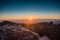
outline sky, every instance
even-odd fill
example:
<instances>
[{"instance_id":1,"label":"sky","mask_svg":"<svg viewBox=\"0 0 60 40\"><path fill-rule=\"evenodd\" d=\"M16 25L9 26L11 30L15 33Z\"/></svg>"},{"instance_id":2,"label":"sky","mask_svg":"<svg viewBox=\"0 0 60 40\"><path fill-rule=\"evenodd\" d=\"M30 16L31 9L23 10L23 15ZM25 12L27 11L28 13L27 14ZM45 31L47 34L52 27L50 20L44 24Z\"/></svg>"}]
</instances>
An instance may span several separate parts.
<instances>
[{"instance_id":1,"label":"sky","mask_svg":"<svg viewBox=\"0 0 60 40\"><path fill-rule=\"evenodd\" d=\"M13 20L26 19L30 18L39 19L60 19L60 1L56 0L2 0L4 1L0 1L0 20Z\"/></svg>"}]
</instances>

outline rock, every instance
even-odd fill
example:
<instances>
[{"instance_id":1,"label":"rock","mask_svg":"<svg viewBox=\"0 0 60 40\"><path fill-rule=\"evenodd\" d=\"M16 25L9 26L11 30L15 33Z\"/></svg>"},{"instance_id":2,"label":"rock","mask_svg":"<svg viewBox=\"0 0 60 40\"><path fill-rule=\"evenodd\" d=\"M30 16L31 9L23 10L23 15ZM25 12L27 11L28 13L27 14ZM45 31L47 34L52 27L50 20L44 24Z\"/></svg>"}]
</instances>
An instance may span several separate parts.
<instances>
[{"instance_id":1,"label":"rock","mask_svg":"<svg viewBox=\"0 0 60 40\"><path fill-rule=\"evenodd\" d=\"M38 34L33 32L29 30L19 26L15 26L11 25L10 26L6 25L2 26L0 26L0 40L40 40L40 38Z\"/></svg>"}]
</instances>

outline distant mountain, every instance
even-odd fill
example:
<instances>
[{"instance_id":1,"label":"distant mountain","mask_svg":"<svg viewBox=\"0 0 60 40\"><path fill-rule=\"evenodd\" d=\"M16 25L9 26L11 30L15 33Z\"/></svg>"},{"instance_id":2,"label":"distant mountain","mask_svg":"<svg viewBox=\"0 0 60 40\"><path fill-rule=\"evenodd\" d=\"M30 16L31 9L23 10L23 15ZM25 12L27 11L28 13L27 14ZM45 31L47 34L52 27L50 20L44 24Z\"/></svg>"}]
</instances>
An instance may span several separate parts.
<instances>
[{"instance_id":1,"label":"distant mountain","mask_svg":"<svg viewBox=\"0 0 60 40\"><path fill-rule=\"evenodd\" d=\"M60 23L60 19L36 19L31 22L35 23L46 22L54 21L52 22L55 24L56 24ZM8 21L18 23L26 23L26 20L6 20ZM0 22L3 22L5 20L0 20Z\"/></svg>"},{"instance_id":2,"label":"distant mountain","mask_svg":"<svg viewBox=\"0 0 60 40\"><path fill-rule=\"evenodd\" d=\"M54 24L60 24L60 21L53 21Z\"/></svg>"},{"instance_id":3,"label":"distant mountain","mask_svg":"<svg viewBox=\"0 0 60 40\"><path fill-rule=\"evenodd\" d=\"M2 21L1 23L0 21L0 26L8 24L11 25L15 25L13 24L17 25L19 24L14 22L8 21Z\"/></svg>"}]
</instances>

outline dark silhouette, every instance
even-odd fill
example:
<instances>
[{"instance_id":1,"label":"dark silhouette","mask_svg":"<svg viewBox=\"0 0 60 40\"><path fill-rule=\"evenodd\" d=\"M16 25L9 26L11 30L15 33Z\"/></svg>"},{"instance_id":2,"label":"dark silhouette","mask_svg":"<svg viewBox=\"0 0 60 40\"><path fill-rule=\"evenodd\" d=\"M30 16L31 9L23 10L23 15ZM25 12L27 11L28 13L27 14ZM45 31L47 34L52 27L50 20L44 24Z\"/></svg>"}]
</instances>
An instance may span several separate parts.
<instances>
[{"instance_id":1,"label":"dark silhouette","mask_svg":"<svg viewBox=\"0 0 60 40\"><path fill-rule=\"evenodd\" d=\"M30 30L39 34L42 37L42 36L48 36L50 38L50 40L60 40L59 36L60 37L60 24L54 24L53 21L50 21L49 23L48 22L41 22L41 23L30 24L30 26L26 27L27 25L23 23L14 23L14 22L10 22L10 21L4 21L0 23L0 26L6 25L6 24L9 24L9 25L16 25L16 26L19 26L20 25L21 27L24 27ZM10 35L9 32L6 37L9 37L8 40L13 40L13 39L16 40L14 36L12 36L15 33L11 31L10 32L12 32ZM17 39L19 36L22 36L20 34L16 35ZM3 31L3 30L0 30L0 36ZM13 37L11 38L11 36ZM2 38L0 37L0 39ZM9 38L11 38L11 39L9 39ZM9 30L8 30L9 31ZM18 35L19 35L19 36ZM5 40L6 40L6 39Z\"/></svg>"}]
</instances>

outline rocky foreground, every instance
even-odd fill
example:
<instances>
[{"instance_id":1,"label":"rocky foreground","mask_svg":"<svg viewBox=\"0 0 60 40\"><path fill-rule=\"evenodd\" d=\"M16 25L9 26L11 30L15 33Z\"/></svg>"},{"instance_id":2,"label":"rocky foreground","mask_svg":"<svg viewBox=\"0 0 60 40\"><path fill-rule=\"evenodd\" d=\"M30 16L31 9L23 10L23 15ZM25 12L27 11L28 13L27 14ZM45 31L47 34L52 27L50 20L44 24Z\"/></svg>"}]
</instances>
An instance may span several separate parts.
<instances>
[{"instance_id":1,"label":"rocky foreground","mask_svg":"<svg viewBox=\"0 0 60 40\"><path fill-rule=\"evenodd\" d=\"M0 40L40 40L41 39L38 34L31 31L22 27L14 25L15 26L11 25L3 25L5 26L0 26Z\"/></svg>"}]
</instances>

